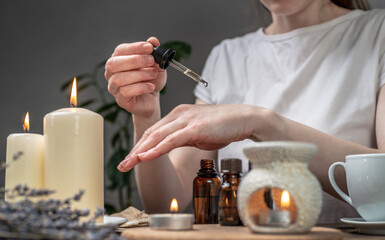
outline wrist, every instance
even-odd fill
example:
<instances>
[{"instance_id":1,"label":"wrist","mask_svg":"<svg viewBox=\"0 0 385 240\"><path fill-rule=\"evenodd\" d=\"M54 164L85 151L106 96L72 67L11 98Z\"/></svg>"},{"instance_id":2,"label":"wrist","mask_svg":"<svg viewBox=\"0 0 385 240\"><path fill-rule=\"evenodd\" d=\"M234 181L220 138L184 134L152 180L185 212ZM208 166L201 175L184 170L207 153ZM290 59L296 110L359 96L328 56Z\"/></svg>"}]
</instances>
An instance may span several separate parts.
<instances>
[{"instance_id":1,"label":"wrist","mask_svg":"<svg viewBox=\"0 0 385 240\"><path fill-rule=\"evenodd\" d=\"M132 118L134 129L134 142L136 143L141 137L146 130L157 122L161 118L161 114L160 107L158 106L150 113L148 113L144 115L140 114L132 114Z\"/></svg>"},{"instance_id":2,"label":"wrist","mask_svg":"<svg viewBox=\"0 0 385 240\"><path fill-rule=\"evenodd\" d=\"M288 140L287 129L287 124L286 119L275 112L268 109L255 106L251 106L251 111L249 114L249 124L251 129L251 133L249 139L256 141L281 141Z\"/></svg>"}]
</instances>

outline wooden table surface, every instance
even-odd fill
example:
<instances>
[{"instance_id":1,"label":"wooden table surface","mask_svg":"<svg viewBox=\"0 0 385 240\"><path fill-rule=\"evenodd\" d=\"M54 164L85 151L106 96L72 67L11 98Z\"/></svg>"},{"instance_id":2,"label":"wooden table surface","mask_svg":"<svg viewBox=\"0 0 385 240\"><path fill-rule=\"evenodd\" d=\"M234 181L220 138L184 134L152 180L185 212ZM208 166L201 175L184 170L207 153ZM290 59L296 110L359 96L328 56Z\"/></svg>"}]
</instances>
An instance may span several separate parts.
<instances>
[{"instance_id":1,"label":"wooden table surface","mask_svg":"<svg viewBox=\"0 0 385 240\"><path fill-rule=\"evenodd\" d=\"M131 240L144 240L149 239L154 240L158 239L161 240L165 239L170 240L217 240L239 239L252 240L256 239L261 240L316 240L321 239L334 240L355 240L359 239L366 240L385 240L385 236L366 235L358 233L356 229L347 225L329 225L315 226L309 234L282 234L278 235L270 234L254 234L246 227L242 226L230 227L226 227L215 224L208 224L206 225L194 225L194 230L188 231L165 231L153 230L148 227L131 228L127 229L122 229L122 236Z\"/></svg>"}]
</instances>

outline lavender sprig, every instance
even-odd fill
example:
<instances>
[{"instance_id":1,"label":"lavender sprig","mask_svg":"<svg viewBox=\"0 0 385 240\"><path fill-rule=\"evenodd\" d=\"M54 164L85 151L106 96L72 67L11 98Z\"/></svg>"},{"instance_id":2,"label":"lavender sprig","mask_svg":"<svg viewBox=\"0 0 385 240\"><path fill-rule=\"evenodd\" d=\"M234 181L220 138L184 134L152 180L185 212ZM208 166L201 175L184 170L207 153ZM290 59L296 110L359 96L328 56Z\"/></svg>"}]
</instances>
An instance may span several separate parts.
<instances>
[{"instance_id":1,"label":"lavender sprig","mask_svg":"<svg viewBox=\"0 0 385 240\"><path fill-rule=\"evenodd\" d=\"M80 201L85 191L81 190L73 196L63 200L48 198L56 191L47 189L36 189L30 188L26 185L18 185L11 189L0 188L0 195L2 199L6 195L12 202L0 200L0 237L23 239L98 239L119 240L124 239L115 232L117 226L111 225L104 225L102 226L95 224L97 218L103 216L104 208L97 209L94 215L90 217L88 221L81 221L81 218L88 217L91 212L87 209L71 209L71 203L74 201ZM18 160L24 153L20 151L13 155L13 161ZM5 169L9 166L4 162L0 162L0 171Z\"/></svg>"}]
</instances>

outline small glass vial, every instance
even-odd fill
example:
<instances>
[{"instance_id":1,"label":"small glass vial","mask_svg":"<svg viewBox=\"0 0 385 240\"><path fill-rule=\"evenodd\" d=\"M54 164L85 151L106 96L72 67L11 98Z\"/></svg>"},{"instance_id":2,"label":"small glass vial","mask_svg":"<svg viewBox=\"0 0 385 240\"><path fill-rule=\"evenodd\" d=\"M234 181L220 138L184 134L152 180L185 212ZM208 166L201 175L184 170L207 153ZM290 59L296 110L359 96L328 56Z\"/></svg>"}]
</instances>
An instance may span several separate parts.
<instances>
[{"instance_id":1,"label":"small glass vial","mask_svg":"<svg viewBox=\"0 0 385 240\"><path fill-rule=\"evenodd\" d=\"M230 226L243 225L238 214L237 203L237 192L238 188L241 178L240 174L242 171L242 163L240 159L221 159L221 173L223 173L222 179L223 179L219 195L219 221L220 225Z\"/></svg>"},{"instance_id":2,"label":"small glass vial","mask_svg":"<svg viewBox=\"0 0 385 240\"><path fill-rule=\"evenodd\" d=\"M193 201L195 221L196 224L218 224L218 208L219 190L221 185L221 181L214 167L214 160L204 159L200 163L201 167L196 176L193 182Z\"/></svg>"}]
</instances>

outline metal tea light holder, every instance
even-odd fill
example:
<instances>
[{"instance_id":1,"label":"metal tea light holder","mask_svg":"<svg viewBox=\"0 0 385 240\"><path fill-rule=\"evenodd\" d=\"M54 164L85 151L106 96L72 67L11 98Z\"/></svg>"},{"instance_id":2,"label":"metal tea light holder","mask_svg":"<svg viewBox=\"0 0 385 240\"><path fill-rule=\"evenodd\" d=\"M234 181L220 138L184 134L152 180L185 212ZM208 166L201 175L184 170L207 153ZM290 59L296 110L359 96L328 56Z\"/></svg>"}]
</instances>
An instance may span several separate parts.
<instances>
[{"instance_id":1,"label":"metal tea light holder","mask_svg":"<svg viewBox=\"0 0 385 240\"><path fill-rule=\"evenodd\" d=\"M314 156L317 150L316 146L312 144L295 142L261 142L242 150L249 159L252 164L252 169L244 178L241 183L238 190L238 212L244 224L250 228L253 232L270 233L306 233L316 224L322 207L322 196L321 187L317 179L308 169L308 163Z\"/></svg>"}]
</instances>

